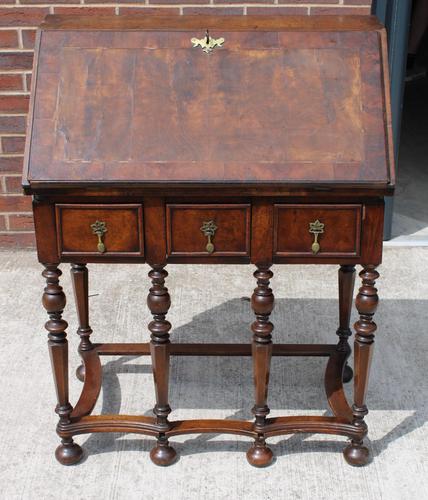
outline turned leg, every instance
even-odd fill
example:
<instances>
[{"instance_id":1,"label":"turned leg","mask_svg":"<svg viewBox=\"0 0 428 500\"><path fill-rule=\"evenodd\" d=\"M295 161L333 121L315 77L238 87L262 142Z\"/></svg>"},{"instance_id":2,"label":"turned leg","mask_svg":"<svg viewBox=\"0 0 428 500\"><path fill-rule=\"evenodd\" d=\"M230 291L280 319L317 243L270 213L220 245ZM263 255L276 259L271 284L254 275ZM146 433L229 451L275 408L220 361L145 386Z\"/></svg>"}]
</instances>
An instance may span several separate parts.
<instances>
[{"instance_id":1,"label":"turned leg","mask_svg":"<svg viewBox=\"0 0 428 500\"><path fill-rule=\"evenodd\" d=\"M73 409L69 401L68 376L68 346L66 335L67 322L62 317L62 313L66 303L66 298L62 288L59 284L59 278L62 273L57 267L57 264L45 264L45 269L42 274L46 281L46 286L44 290L42 303L49 316L49 320L46 322L45 327L48 332L48 343L57 398L56 412L59 416L58 431L62 431L62 427L70 423L70 416ZM74 442L71 436L62 438L62 443L56 450L55 455L58 461L64 465L70 465L76 463L81 459L83 452L81 447Z\"/></svg>"},{"instance_id":2,"label":"turned leg","mask_svg":"<svg viewBox=\"0 0 428 500\"><path fill-rule=\"evenodd\" d=\"M91 350L93 346L90 340L90 335L92 334L92 330L89 325L89 313L88 290L88 270L86 264L75 263L77 264L71 264L71 275L79 325L76 333L80 336L79 353ZM79 380L83 382L85 375L85 368L83 362L76 370L76 375Z\"/></svg>"},{"instance_id":3,"label":"turned leg","mask_svg":"<svg viewBox=\"0 0 428 500\"><path fill-rule=\"evenodd\" d=\"M168 401L170 347L169 332L171 325L165 318L170 306L170 297L168 290L165 286L165 279L168 274L161 265L152 269L149 273L152 283L148 296L147 301L148 306L153 316L153 320L149 323L148 327L151 333L150 349L155 388L156 404L153 410L158 426L166 431L170 428L170 424L168 420L168 416L171 411ZM170 465L176 458L176 452L169 444L164 432L160 432L158 436L156 447L151 450L150 456L153 462L158 465Z\"/></svg>"},{"instance_id":4,"label":"turned leg","mask_svg":"<svg viewBox=\"0 0 428 500\"><path fill-rule=\"evenodd\" d=\"M253 333L252 350L254 385L255 383L255 404L252 411L255 416L255 430L259 433L253 445L247 452L247 459L250 464L256 466L261 467L269 465L273 459L273 454L270 448L266 445L264 435L264 429L266 418L270 411L267 405L267 398L272 347L271 334L273 330L273 324L268 320L274 306L274 297L269 282L273 275L268 266L264 267L258 267L254 274L257 281L257 286L254 291L251 300L252 308L256 316L256 318L251 327Z\"/></svg>"},{"instance_id":5,"label":"turned leg","mask_svg":"<svg viewBox=\"0 0 428 500\"><path fill-rule=\"evenodd\" d=\"M336 333L339 337L338 350L344 352L350 352L350 348L348 340L352 333L350 329L350 320L352 308L355 277L355 266L351 265L341 265L338 273L339 283L339 327ZM342 376L343 382L347 383L351 381L353 376L353 372L350 366L346 363L345 363Z\"/></svg>"},{"instance_id":6,"label":"turned leg","mask_svg":"<svg viewBox=\"0 0 428 500\"><path fill-rule=\"evenodd\" d=\"M374 343L374 334L377 328L373 318L375 312L378 304L378 299L377 290L374 285L379 276L375 266L371 265L365 265L359 275L362 280L362 285L356 298L356 305L359 315L359 320L355 323L354 360L355 377L354 380L354 403L352 407L354 419L353 424L360 429L365 436L367 433L367 426L363 418L369 413L365 403ZM344 456L347 462L352 465L365 465L369 459L369 451L367 447L363 445L363 439L359 440L351 440L350 444L344 449Z\"/></svg>"}]
</instances>

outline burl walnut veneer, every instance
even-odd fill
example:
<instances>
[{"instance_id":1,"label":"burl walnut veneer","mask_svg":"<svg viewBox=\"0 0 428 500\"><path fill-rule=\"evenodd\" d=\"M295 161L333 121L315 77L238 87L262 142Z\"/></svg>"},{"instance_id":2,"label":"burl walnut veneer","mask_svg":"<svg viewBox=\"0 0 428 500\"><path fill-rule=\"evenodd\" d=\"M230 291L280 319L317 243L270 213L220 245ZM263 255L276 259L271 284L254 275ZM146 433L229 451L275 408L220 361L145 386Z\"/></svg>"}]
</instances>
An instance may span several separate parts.
<instances>
[{"instance_id":1,"label":"burl walnut veneer","mask_svg":"<svg viewBox=\"0 0 428 500\"><path fill-rule=\"evenodd\" d=\"M175 435L202 432L241 434L254 440L247 454L248 462L259 467L271 463L273 455L265 440L271 436L300 432L337 434L351 438L343 455L352 466L366 464L370 453L362 441L366 435L366 394L376 326L373 319L378 300L375 284L382 253L383 197L393 193L394 180L385 31L372 17L113 17L98 18L49 16L38 31L24 177L24 192L33 195L38 254L46 281L42 302L49 316L46 326L57 396L58 434L62 440L55 457L63 464L75 464L82 456L82 448L73 441L73 435L95 432L126 432L152 435L158 440L150 455L155 464L169 465L177 456L168 439ZM166 263L255 264L256 287L250 301L255 314L252 344L179 344L170 342L171 323L166 318L171 301L166 284ZM169 420L168 381L170 355L253 356L255 392L252 422L239 420ZM338 343L325 345L273 344L273 326L269 318L275 303L270 284L272 263L339 264L339 310ZM88 263L149 263L151 285L146 302L154 318L148 326L151 343L127 344L92 343L88 305ZM333 416L302 416L269 418L267 398L271 356L327 356L325 381L326 394ZM102 371L100 355L151 355L155 385L154 417L122 415L91 415L101 389ZM59 283L61 262L70 262L79 323L81 365L76 372L84 387L74 407L69 401L67 323L61 316L67 299ZM353 376L347 361L351 351L348 341L356 264L362 264L362 283L355 302L360 316L355 326L353 404L348 404L342 384Z\"/></svg>"}]
</instances>

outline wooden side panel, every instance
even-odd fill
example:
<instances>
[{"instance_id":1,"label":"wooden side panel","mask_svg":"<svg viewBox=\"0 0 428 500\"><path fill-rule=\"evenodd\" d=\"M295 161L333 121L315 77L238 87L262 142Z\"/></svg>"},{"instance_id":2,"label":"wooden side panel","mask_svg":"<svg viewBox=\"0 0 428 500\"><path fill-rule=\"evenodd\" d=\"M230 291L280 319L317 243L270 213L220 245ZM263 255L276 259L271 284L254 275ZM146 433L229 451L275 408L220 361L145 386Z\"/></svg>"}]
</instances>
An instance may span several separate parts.
<instances>
[{"instance_id":1,"label":"wooden side panel","mask_svg":"<svg viewBox=\"0 0 428 500\"><path fill-rule=\"evenodd\" d=\"M39 201L35 200L33 203L33 211L37 248L38 260L42 263L59 263L60 259L57 246L57 237L55 217L55 205L45 201Z\"/></svg>"},{"instance_id":2,"label":"wooden side panel","mask_svg":"<svg viewBox=\"0 0 428 500\"><path fill-rule=\"evenodd\" d=\"M382 69L382 84L384 96L385 120L385 133L387 144L387 149L388 155L387 160L389 164L390 185L395 186L396 173L395 172L395 160L393 136L391 103L390 86L389 61L388 60L388 50L387 33L385 27L380 30Z\"/></svg>"},{"instance_id":3,"label":"wooden side panel","mask_svg":"<svg viewBox=\"0 0 428 500\"><path fill-rule=\"evenodd\" d=\"M144 201L145 238L146 252L146 261L153 267L164 265L166 262L166 254L167 250L166 239L166 227L165 204L164 198L159 197L155 198L146 197Z\"/></svg>"},{"instance_id":4,"label":"wooden side panel","mask_svg":"<svg viewBox=\"0 0 428 500\"><path fill-rule=\"evenodd\" d=\"M251 243L251 262L259 266L260 267L264 265L266 266L272 264L273 254L273 219L273 206L272 202L266 199L259 199L255 198L252 200Z\"/></svg>"},{"instance_id":5,"label":"wooden side panel","mask_svg":"<svg viewBox=\"0 0 428 500\"><path fill-rule=\"evenodd\" d=\"M366 204L364 207L364 217L363 224L364 230L362 234L362 243L361 264L378 266L382 261L383 239L384 211L384 201L379 201L373 204Z\"/></svg>"}]
</instances>

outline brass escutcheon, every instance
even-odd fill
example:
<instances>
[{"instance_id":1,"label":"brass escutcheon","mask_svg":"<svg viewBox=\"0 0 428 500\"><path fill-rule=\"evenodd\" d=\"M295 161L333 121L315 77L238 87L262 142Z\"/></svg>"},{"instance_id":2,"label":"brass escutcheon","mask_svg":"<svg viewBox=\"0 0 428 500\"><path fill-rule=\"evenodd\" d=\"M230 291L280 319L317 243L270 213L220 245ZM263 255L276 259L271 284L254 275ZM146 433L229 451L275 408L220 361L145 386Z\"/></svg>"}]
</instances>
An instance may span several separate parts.
<instances>
[{"instance_id":1,"label":"brass escutcheon","mask_svg":"<svg viewBox=\"0 0 428 500\"><path fill-rule=\"evenodd\" d=\"M221 47L225 40L224 38L220 38L216 39L210 37L208 29L206 32L205 37L201 39L197 39L196 37L191 38L191 42L194 48L200 46L204 52L208 54L212 52L215 47Z\"/></svg>"},{"instance_id":2,"label":"brass escutcheon","mask_svg":"<svg viewBox=\"0 0 428 500\"><path fill-rule=\"evenodd\" d=\"M209 220L211 221L204 221L200 229L204 235L208 238L208 241L206 247L206 251L210 254L214 252L215 248L213 242L212 244L212 239L217 229L217 225L216 227L214 220Z\"/></svg>"},{"instance_id":3,"label":"brass escutcheon","mask_svg":"<svg viewBox=\"0 0 428 500\"><path fill-rule=\"evenodd\" d=\"M97 235L98 238L97 249L99 253L103 253L107 250L103 241L103 235L107 232L106 223L102 221L97 220L95 223L91 224L91 226L93 234Z\"/></svg>"},{"instance_id":4,"label":"brass escutcheon","mask_svg":"<svg viewBox=\"0 0 428 500\"><path fill-rule=\"evenodd\" d=\"M313 234L314 236L314 241L311 246L312 252L315 256L320 250L320 245L318 241L318 235L324 233L324 226L326 226L317 219L316 221L312 222L309 223L309 232Z\"/></svg>"}]
</instances>

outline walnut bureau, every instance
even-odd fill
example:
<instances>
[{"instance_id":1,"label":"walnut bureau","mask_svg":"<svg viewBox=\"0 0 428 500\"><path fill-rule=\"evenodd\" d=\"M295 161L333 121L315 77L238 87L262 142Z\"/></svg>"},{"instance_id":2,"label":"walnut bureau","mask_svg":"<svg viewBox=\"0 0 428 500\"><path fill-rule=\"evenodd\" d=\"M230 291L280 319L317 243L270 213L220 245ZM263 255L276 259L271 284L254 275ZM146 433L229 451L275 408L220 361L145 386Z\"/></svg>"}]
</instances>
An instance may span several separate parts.
<instances>
[{"instance_id":1,"label":"walnut bureau","mask_svg":"<svg viewBox=\"0 0 428 500\"><path fill-rule=\"evenodd\" d=\"M157 439L150 455L155 464L170 465L177 455L169 440L175 435L207 432L241 434L252 439L246 457L255 467L268 465L274 456L265 439L282 434L304 432L342 435L351 439L343 454L351 465L364 465L369 459L369 451L362 441L366 435L366 397L376 324L373 319L378 300L375 284L382 255L383 197L393 193L394 183L385 30L371 16L273 17L74 17L48 16L38 31L23 184L26 193L32 195L39 261L43 264L46 283L42 300L49 317L46 327L57 397L58 435L62 439L55 456L63 464L74 464L82 457L82 448L72 440L75 435L96 432L141 433ZM170 341L169 302L166 263L197 264L254 264L255 289L250 302L255 315L251 344L178 344ZM168 397L169 360L171 355L252 356L254 377L254 421L216 419L171 421ZM337 264L339 276L337 344L275 344L270 314L275 304L270 284L272 263ZM148 325L151 343L94 343L89 320L87 263L112 263L149 263L151 287L146 301L154 319ZM269 418L268 387L271 356L326 356L325 390L333 416L301 416ZM151 355L155 385L154 416L92 415L102 383L101 355ZM62 317L66 299L60 283L59 263L70 263L78 316L82 365L76 373L84 383L80 397L73 407L69 401L67 323ZM355 324L353 401L347 402L342 384L353 377L347 361L351 352L349 341L355 266L361 264L361 286L355 300L360 319Z\"/></svg>"}]
</instances>

